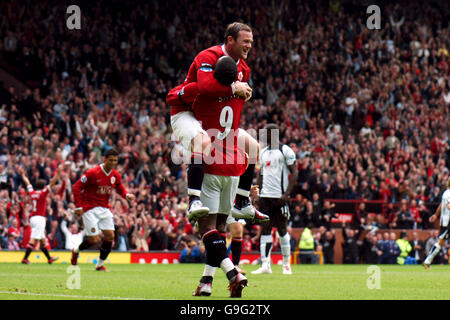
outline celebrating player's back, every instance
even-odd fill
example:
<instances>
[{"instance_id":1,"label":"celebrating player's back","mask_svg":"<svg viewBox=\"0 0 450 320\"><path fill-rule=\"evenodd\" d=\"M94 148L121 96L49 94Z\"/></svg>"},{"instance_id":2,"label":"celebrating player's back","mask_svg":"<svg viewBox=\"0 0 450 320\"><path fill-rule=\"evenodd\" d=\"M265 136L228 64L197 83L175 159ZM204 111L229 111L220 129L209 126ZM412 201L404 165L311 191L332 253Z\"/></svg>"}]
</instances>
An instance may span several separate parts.
<instances>
[{"instance_id":1,"label":"celebrating player's back","mask_svg":"<svg viewBox=\"0 0 450 320\"><path fill-rule=\"evenodd\" d=\"M22 262L24 264L30 264L28 258L38 242L40 241L41 249L47 258L49 265L59 258L57 257L50 257L49 253L45 245L45 229L47 213L46 211L47 205L47 196L59 178L62 169L61 165L57 170L49 185L45 186L45 180L41 180L37 181L35 190L28 179L25 174L25 170L21 167L19 172L26 186L31 199L31 212L30 217L31 235L31 239L27 246L26 252Z\"/></svg>"}]
</instances>

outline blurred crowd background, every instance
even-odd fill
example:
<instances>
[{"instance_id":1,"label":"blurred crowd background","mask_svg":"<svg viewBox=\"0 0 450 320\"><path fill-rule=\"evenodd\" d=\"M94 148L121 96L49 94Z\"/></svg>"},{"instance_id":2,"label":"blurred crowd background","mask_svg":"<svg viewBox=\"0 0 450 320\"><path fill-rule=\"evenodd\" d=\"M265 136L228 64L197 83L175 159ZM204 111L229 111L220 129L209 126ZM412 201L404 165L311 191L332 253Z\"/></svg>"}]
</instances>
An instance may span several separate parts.
<instances>
[{"instance_id":1,"label":"blurred crowd background","mask_svg":"<svg viewBox=\"0 0 450 320\"><path fill-rule=\"evenodd\" d=\"M247 62L252 71L250 84L254 92L241 117L241 128L258 130L271 121L280 124L282 141L297 153L299 177L292 197L290 227L330 228L334 209L327 199L382 200L388 209L370 220L364 202L359 206L349 230L354 233L370 228L429 229L430 204L438 203L449 175L450 159L449 135L450 79L450 13L448 1L381 3L381 30L368 30L366 7L349 1L258 1L258 7L242 1L173 1L142 3L138 1L111 1L81 2L81 30L67 30L67 3L55 1L6 0L0 3L0 67L16 77L26 88L23 92L4 82L0 94L0 238L2 249L24 248L29 233L27 194L16 168L23 165L32 184L39 179L49 180L58 164L65 163L65 170L48 203L48 241L51 248L63 249L67 246L63 223L73 235L82 231L82 225L70 212L74 208L71 187L83 172L102 161L102 154L113 146L120 151L118 169L128 190L136 195L137 201L131 206L119 197L112 197L117 233L116 250L179 250L192 248L199 239L195 228L187 220L186 165L173 163L171 153L180 148L170 129L170 108L165 101L168 91L183 81L196 54L207 47L221 43L227 22L241 21L252 25L255 42ZM244 250L258 250L259 227L249 222L246 226Z\"/></svg>"}]
</instances>

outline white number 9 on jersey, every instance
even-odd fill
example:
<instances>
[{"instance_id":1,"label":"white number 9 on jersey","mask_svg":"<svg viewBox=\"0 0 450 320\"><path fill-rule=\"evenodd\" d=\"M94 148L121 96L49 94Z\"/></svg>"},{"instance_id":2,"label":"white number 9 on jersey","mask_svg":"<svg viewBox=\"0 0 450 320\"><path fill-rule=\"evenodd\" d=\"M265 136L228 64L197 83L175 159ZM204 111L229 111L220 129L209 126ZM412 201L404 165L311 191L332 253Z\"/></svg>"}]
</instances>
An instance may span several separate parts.
<instances>
[{"instance_id":1,"label":"white number 9 on jersey","mask_svg":"<svg viewBox=\"0 0 450 320\"><path fill-rule=\"evenodd\" d=\"M233 123L233 109L229 106L225 106L222 110L220 114L220 125L225 128L225 130L217 135L217 139L222 140L223 140L227 137L231 130Z\"/></svg>"}]
</instances>

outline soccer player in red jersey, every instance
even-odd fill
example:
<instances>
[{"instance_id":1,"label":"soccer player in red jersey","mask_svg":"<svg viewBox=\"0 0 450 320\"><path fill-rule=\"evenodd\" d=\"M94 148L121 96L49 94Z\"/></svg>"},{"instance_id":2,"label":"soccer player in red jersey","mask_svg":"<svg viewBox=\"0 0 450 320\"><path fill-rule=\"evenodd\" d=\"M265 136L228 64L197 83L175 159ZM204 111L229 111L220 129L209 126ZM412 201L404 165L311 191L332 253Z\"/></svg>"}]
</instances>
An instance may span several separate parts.
<instances>
[{"instance_id":1,"label":"soccer player in red jersey","mask_svg":"<svg viewBox=\"0 0 450 320\"><path fill-rule=\"evenodd\" d=\"M101 241L100 232L103 232L103 242L100 249L100 258L97 263L96 270L101 271L108 271L103 265L111 250L114 239L114 226L113 215L110 209L109 200L114 188L122 198L126 198L129 202L134 201L135 197L133 194L127 192L122 183L122 178L119 172L115 171L118 161L118 152L113 149L109 149L105 154L105 158L103 163L86 171L84 175L74 184L73 189L74 199L76 207L75 214L82 215L83 222L87 237L78 247L72 250L72 265L76 265L80 250L83 250Z\"/></svg>"},{"instance_id":2,"label":"soccer player in red jersey","mask_svg":"<svg viewBox=\"0 0 450 320\"><path fill-rule=\"evenodd\" d=\"M192 108L197 119L202 122L202 127L208 134L211 140L211 155L205 158L205 170L200 198L201 202L210 210L208 215L199 217L198 221L199 231L202 235L202 239L206 250L206 263L202 277L198 286L193 295L211 295L213 277L217 266L223 270L229 281L230 297L241 297L243 288L247 285L247 279L235 266L228 256L225 241L226 222L230 216L239 183L239 178L245 171L248 165L248 158L246 153L237 145L240 117L245 101L233 95L219 99L200 94L196 98ZM234 59L228 57L221 57L215 65L226 64L230 70L237 69Z\"/></svg>"},{"instance_id":3,"label":"soccer player in red jersey","mask_svg":"<svg viewBox=\"0 0 450 320\"><path fill-rule=\"evenodd\" d=\"M252 89L247 85L250 75L250 69L245 61L252 45L250 37L252 30L248 25L236 22L228 26L225 33L225 44L211 47L199 53L195 58L189 69L187 77L183 84L172 90L167 97L167 102L171 107L171 124L174 134L181 142L184 148L192 152L191 163L188 167L188 193L190 198L189 215L189 220L195 220L208 213L209 209L200 202L200 192L204 175L205 165L203 155L209 153L211 141L192 111L188 84L196 83L198 92L203 96L219 99L233 96L242 98L246 101L250 100ZM253 218L258 215L249 200L250 190L259 150L259 143L243 130L239 130L240 139L244 140L248 153L250 157L250 162L246 171L240 179L233 213L236 217L245 218ZM213 75L213 67L221 56L230 56L235 60L238 71L237 78L229 85L221 84Z\"/></svg>"},{"instance_id":4,"label":"soccer player in red jersey","mask_svg":"<svg viewBox=\"0 0 450 320\"><path fill-rule=\"evenodd\" d=\"M23 167L18 170L26 186L29 195L31 199L32 206L29 220L31 228L31 232L30 241L27 246L25 255L22 261L23 264L30 264L28 258L32 251L36 247L36 243L40 242L40 248L48 260L49 265L59 258L57 257L51 257L45 245L45 230L47 211L46 213L47 203L47 196L58 180L63 166L59 166L54 176L51 180L48 186L45 186L46 180L38 180L36 184L36 190L35 190L26 176Z\"/></svg>"}]
</instances>

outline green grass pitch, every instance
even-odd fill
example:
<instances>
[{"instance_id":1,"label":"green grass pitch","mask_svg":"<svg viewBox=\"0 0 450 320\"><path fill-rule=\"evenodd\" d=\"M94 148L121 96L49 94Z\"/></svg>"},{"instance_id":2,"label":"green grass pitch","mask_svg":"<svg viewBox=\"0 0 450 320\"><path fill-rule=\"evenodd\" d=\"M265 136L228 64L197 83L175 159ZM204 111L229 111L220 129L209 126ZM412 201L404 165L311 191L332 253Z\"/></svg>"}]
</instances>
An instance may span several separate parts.
<instances>
[{"instance_id":1,"label":"green grass pitch","mask_svg":"<svg viewBox=\"0 0 450 320\"><path fill-rule=\"evenodd\" d=\"M67 289L67 279L72 275L67 272L68 264L56 264L52 265L37 263L30 265L24 265L16 263L1 263L0 268L0 300L7 299L11 300L28 299L62 300L69 299L83 300L88 299L152 299L175 300L218 300L229 299L226 278L221 269L217 269L213 287L213 294L209 297L191 297L192 291L196 288L204 266L199 264L148 265L134 264L126 265L106 265L111 271L107 273L95 271L93 265L80 264L80 289ZM385 299L395 300L406 299L450 299L450 266L432 266L432 270L426 270L420 265L410 266L380 265L380 289L369 289L367 285L369 276L367 265L293 265L293 275L282 275L280 266L273 266L273 274L253 275L249 272L259 267L244 265L250 285L243 292L243 300L313 300L329 299L333 300L362 299L380 300Z\"/></svg>"}]
</instances>

